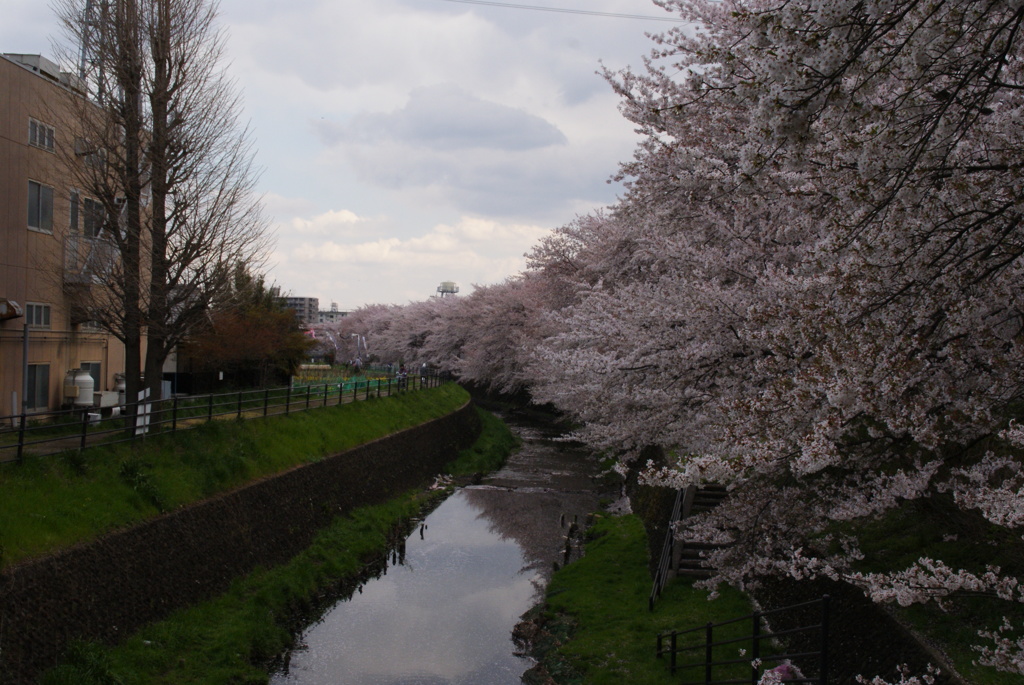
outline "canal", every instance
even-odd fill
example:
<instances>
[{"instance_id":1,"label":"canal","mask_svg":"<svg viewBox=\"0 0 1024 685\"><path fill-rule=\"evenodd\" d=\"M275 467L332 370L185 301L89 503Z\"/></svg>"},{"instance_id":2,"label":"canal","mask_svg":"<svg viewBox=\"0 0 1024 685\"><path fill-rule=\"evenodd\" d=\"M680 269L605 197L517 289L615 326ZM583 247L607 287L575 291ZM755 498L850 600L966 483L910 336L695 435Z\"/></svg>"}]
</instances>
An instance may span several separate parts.
<instances>
[{"instance_id":1,"label":"canal","mask_svg":"<svg viewBox=\"0 0 1024 685\"><path fill-rule=\"evenodd\" d=\"M522 441L522 447L510 457L505 466L476 485L459 488L424 519L390 557L383 574L364 583L352 596L338 602L304 631L282 667L270 677L272 685L403 684L503 685L520 683L522 674L534 664L529 657L519 654L511 632L523 613L540 601L555 564L563 564L579 552L586 518L599 507L597 460L578 447L558 440L559 432L549 426L511 416L502 417Z\"/></svg>"}]
</instances>

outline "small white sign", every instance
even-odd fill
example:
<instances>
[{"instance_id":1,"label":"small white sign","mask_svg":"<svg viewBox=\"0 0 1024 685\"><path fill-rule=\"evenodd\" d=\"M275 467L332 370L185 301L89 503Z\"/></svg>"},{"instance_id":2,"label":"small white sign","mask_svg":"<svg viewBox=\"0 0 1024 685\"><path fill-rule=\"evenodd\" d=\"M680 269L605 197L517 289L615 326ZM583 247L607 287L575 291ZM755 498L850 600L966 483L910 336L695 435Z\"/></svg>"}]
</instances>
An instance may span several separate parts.
<instances>
[{"instance_id":1,"label":"small white sign","mask_svg":"<svg viewBox=\"0 0 1024 685\"><path fill-rule=\"evenodd\" d=\"M150 395L150 389L146 388L138 393L138 408L136 418L136 435L143 435L148 433L150 421L151 403L146 401Z\"/></svg>"}]
</instances>

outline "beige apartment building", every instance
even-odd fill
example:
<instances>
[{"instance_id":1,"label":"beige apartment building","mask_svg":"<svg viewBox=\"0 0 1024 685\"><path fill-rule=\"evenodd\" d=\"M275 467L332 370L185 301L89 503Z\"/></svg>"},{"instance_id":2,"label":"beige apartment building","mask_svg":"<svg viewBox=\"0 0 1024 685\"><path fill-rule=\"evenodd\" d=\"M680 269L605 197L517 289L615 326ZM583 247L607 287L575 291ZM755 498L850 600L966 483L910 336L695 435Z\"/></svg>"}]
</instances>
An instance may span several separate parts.
<instances>
[{"instance_id":1,"label":"beige apartment building","mask_svg":"<svg viewBox=\"0 0 1024 685\"><path fill-rule=\"evenodd\" d=\"M76 76L60 72L57 65L39 55L0 55L0 416L19 414L26 399L29 412L60 408L67 400L63 383L70 370L87 369L94 380L96 391L114 390L115 374L124 372L124 347L117 339L85 320L69 303L68 294L75 288L86 288L102 275L113 256L105 242L97 240L100 224L99 203L73 186L61 151L77 150L75 132L61 129L59 112L69 90L75 90ZM96 163L88 154L77 155L76 163ZM22 387L27 376L27 394L23 396Z\"/></svg>"}]
</instances>

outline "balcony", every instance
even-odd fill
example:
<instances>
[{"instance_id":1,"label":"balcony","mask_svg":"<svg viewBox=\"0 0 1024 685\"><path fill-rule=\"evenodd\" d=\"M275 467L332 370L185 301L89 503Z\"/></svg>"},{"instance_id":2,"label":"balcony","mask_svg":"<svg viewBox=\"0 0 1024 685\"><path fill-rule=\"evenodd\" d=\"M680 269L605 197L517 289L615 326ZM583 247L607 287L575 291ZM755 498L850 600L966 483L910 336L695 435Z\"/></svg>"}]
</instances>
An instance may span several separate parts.
<instances>
[{"instance_id":1,"label":"balcony","mask_svg":"<svg viewBox=\"0 0 1024 685\"><path fill-rule=\"evenodd\" d=\"M66 238L64 252L64 284L69 287L80 286L90 286L103 281L110 275L117 261L116 247L108 240L102 237L89 237L82 235L73 235Z\"/></svg>"}]
</instances>

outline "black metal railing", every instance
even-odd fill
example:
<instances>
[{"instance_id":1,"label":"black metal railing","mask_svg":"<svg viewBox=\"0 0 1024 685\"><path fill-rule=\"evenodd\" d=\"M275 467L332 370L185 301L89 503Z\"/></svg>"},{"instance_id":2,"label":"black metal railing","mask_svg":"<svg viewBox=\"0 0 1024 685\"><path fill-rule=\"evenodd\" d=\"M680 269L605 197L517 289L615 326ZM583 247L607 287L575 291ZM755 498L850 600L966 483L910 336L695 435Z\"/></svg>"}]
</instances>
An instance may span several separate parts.
<instances>
[{"instance_id":1,"label":"black metal railing","mask_svg":"<svg viewBox=\"0 0 1024 685\"><path fill-rule=\"evenodd\" d=\"M154 433L173 432L222 418L250 419L336 405L438 386L447 379L437 375L415 375L307 385L182 397L176 396L155 401L141 401L108 408L80 407L68 410L27 413L0 417L0 463L21 461L26 454L44 456L71 450L82 450L95 445L110 445L137 440Z\"/></svg>"},{"instance_id":2,"label":"black metal railing","mask_svg":"<svg viewBox=\"0 0 1024 685\"><path fill-rule=\"evenodd\" d=\"M675 544L675 525L680 519L686 497L693 498L696 487L691 485L687 489L678 489L669 521L658 565L655 571L652 588L649 597L649 610L653 610L656 601L662 592L669 577L669 572Z\"/></svg>"},{"instance_id":3,"label":"black metal railing","mask_svg":"<svg viewBox=\"0 0 1024 685\"><path fill-rule=\"evenodd\" d=\"M658 634L656 657L669 656L671 673L701 671L697 679L679 681L681 685L719 685L749 683L756 685L765 671L785 663L802 664L802 668L818 675L811 677L800 675L791 675L785 678L786 683L812 683L828 685L828 630L830 598L824 594L820 599L752 614L728 621L708 624L683 631L674 630ZM766 619L771 616L776 623L785 614L807 609L820 604L819 623L771 631ZM715 630L744 622L751 621L751 634L715 640ZM804 645L817 644L817 649L797 648L792 651L783 646L797 636L812 636L799 641ZM719 673L729 668L734 676L723 679L715 679L716 669ZM749 677L735 678L736 671L743 670L743 663L749 668ZM765 653L766 649L782 651ZM729 656L735 653L739 658Z\"/></svg>"}]
</instances>

